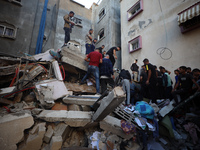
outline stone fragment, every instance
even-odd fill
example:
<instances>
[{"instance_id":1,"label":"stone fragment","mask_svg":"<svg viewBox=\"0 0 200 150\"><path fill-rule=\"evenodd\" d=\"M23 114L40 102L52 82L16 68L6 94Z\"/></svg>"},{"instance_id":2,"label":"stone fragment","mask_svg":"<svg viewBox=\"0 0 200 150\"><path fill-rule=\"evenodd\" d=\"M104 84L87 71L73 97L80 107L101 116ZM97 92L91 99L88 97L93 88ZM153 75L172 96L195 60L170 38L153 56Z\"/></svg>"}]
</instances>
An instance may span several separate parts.
<instances>
[{"instance_id":1,"label":"stone fragment","mask_svg":"<svg viewBox=\"0 0 200 150\"><path fill-rule=\"evenodd\" d=\"M84 126L91 121L91 117L93 113L94 112L87 112L75 111L71 111L59 110L61 111L53 110L43 110L37 117L46 121L51 122L63 121L68 125L72 127L82 127Z\"/></svg>"},{"instance_id":2,"label":"stone fragment","mask_svg":"<svg viewBox=\"0 0 200 150\"><path fill-rule=\"evenodd\" d=\"M52 136L54 132L54 130L53 130L51 125L49 125L48 128L47 132L45 133L43 141L47 143L49 143Z\"/></svg>"},{"instance_id":3,"label":"stone fragment","mask_svg":"<svg viewBox=\"0 0 200 150\"><path fill-rule=\"evenodd\" d=\"M107 116L105 119L100 122L100 128L106 131L108 131L112 132L112 133L117 135L123 138L128 139L129 139L135 135L131 134L128 134L128 135L124 133L122 129L121 128L121 120L120 120L116 118L111 116Z\"/></svg>"},{"instance_id":4,"label":"stone fragment","mask_svg":"<svg viewBox=\"0 0 200 150\"><path fill-rule=\"evenodd\" d=\"M60 150L62 145L62 143L63 141L61 136L53 136L50 143L50 150Z\"/></svg>"},{"instance_id":5,"label":"stone fragment","mask_svg":"<svg viewBox=\"0 0 200 150\"><path fill-rule=\"evenodd\" d=\"M125 94L122 89L121 87L116 87L107 95L109 96L104 97L101 101L101 103L99 107L95 113L92 118L93 121L100 121L102 120L116 108L121 103L125 100Z\"/></svg>"},{"instance_id":6,"label":"stone fragment","mask_svg":"<svg viewBox=\"0 0 200 150\"><path fill-rule=\"evenodd\" d=\"M43 142L44 135L46 131L46 126L45 128L46 123L40 123L36 125L35 125L33 129L30 132L26 141L21 144L20 144L18 149L21 150L40 150Z\"/></svg>"},{"instance_id":7,"label":"stone fragment","mask_svg":"<svg viewBox=\"0 0 200 150\"><path fill-rule=\"evenodd\" d=\"M56 60L52 62L52 66L54 71L55 77L56 75L57 80L63 81L63 78L61 73L60 68L57 61Z\"/></svg>"},{"instance_id":8,"label":"stone fragment","mask_svg":"<svg viewBox=\"0 0 200 150\"><path fill-rule=\"evenodd\" d=\"M30 114L22 113L15 113L11 114L5 115L1 117L0 118L0 149L3 150L13 150L17 149L17 148L16 144L20 142L24 136L24 130L31 127L34 123L33 118Z\"/></svg>"}]
</instances>

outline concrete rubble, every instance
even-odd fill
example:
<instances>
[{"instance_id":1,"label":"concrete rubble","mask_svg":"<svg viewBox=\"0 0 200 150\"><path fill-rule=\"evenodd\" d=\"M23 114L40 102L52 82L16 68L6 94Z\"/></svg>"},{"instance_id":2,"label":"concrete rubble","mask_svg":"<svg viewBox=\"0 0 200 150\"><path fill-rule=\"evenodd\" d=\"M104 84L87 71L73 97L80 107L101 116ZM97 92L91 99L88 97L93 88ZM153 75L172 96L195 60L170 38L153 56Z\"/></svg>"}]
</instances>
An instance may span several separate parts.
<instances>
[{"instance_id":1,"label":"concrete rubble","mask_svg":"<svg viewBox=\"0 0 200 150\"><path fill-rule=\"evenodd\" d=\"M19 58L5 57L1 57L2 63L0 63L0 95L0 149L13 150L57 150L61 149L66 150L92 149L107 150L119 150L124 149L129 150L142 149L142 139L145 135L152 136L155 132L148 129L155 129L146 125L145 131L137 122L141 118L139 114L134 114L132 110L122 105L126 99L126 95L123 90L122 87L118 86L110 90L104 95L96 95L95 82L91 87L86 84L79 85L80 81L86 72L87 68L87 62L83 61L85 56L75 50L70 50L70 47L64 47L61 51L61 60L57 60L49 54L52 49L40 54L33 56L27 56ZM186 141L185 145L191 148L195 147L190 145L188 133L182 130L180 126L177 122L184 122L177 117L173 125L170 121L172 117L175 109L171 101L168 105L164 100L161 107L155 104L151 104L154 110L156 119L160 120L159 125L159 129L160 135L164 135L169 132L169 138L181 139ZM162 136L160 143L151 139L148 145L153 148L152 143L157 146L166 148L168 147L172 148L175 144L169 145L170 141ZM186 118L189 120L198 116L188 113ZM198 95L194 95L193 97L184 102L187 103ZM129 132L130 124L135 127ZM123 120L128 124L123 128ZM176 123L176 132L174 129Z\"/></svg>"}]
</instances>

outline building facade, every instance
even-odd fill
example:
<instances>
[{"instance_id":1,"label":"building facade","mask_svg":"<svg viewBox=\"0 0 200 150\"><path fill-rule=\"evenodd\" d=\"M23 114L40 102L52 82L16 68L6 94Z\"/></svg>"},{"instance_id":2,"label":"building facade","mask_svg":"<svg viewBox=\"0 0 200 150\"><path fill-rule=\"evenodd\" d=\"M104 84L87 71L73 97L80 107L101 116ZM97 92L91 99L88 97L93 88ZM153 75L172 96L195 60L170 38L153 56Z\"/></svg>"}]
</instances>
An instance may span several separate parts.
<instances>
[{"instance_id":1,"label":"building facade","mask_svg":"<svg viewBox=\"0 0 200 150\"><path fill-rule=\"evenodd\" d=\"M120 21L120 4L119 0L104 0L98 5L94 3L89 9L73 0L48 0L44 34L43 39L42 52L52 48L56 50L61 48L64 43L64 38L65 36L63 28L64 26L64 21L63 17L71 11L74 11L75 13L73 20L76 24L72 30L70 42L71 48L75 50L78 50L84 54L86 50L85 47L85 36L89 31L89 29L94 28L94 37L98 39L96 47L100 47L101 45L105 45L105 49L106 51L113 46L119 46L121 42ZM28 0L0 0L0 46L1 44L0 51L3 54L8 54L21 57L22 53L35 54L37 41L40 25L43 10L44 6L45 0L38 0L34 1ZM118 54L117 52L118 58L116 65L118 68L121 66L120 61L121 63L120 51Z\"/></svg>"},{"instance_id":2,"label":"building facade","mask_svg":"<svg viewBox=\"0 0 200 150\"><path fill-rule=\"evenodd\" d=\"M96 47L101 47L102 45L106 45L105 46L104 50L108 51L111 47L115 46L119 46L121 45L121 41L120 20L120 1L118 0L102 0L102 2L98 5L93 4L92 9L92 22L94 30L94 37L97 38L98 41L97 42ZM121 68L121 52L117 52L117 56L118 58L116 61L115 67L120 68Z\"/></svg>"},{"instance_id":3,"label":"building facade","mask_svg":"<svg viewBox=\"0 0 200 150\"><path fill-rule=\"evenodd\" d=\"M137 57L139 66L143 65L143 59L148 58L151 63L158 66L163 66L167 69L172 72L171 76L173 80L174 78L173 71L180 66L184 65L193 69L196 68L200 68L200 45L199 38L200 40L199 16L200 12L198 0L182 0L178 1L170 0L155 0L151 1L145 0L121 0L120 4L121 6L121 32L122 54L122 68L129 69L131 65Z\"/></svg>"}]
</instances>

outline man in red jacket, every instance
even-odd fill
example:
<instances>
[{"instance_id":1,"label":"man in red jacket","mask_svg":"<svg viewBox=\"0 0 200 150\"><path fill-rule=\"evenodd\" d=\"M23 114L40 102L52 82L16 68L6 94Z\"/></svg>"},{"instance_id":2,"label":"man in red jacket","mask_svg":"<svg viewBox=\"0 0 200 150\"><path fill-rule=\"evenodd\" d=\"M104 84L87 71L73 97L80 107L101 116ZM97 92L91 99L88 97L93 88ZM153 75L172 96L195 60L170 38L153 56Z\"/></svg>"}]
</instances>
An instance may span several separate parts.
<instances>
[{"instance_id":1,"label":"man in red jacket","mask_svg":"<svg viewBox=\"0 0 200 150\"><path fill-rule=\"evenodd\" d=\"M86 75L85 75L81 81L80 85L81 84L83 84L85 80L86 80L89 75L93 74L95 76L96 84L96 90L97 94L100 94L100 89L99 74L99 64L102 63L102 55L103 54L99 53L99 49L94 49L96 50L90 53L86 56L85 61L89 62L88 70Z\"/></svg>"}]
</instances>

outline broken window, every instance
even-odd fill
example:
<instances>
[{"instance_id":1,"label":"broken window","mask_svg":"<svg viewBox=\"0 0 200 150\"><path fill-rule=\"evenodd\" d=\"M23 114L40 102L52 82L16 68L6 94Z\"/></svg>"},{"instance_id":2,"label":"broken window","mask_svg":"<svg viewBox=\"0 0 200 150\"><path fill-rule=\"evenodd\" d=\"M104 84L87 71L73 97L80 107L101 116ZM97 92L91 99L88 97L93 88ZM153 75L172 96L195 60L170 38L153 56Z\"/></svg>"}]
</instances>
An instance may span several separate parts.
<instances>
[{"instance_id":1,"label":"broken window","mask_svg":"<svg viewBox=\"0 0 200 150\"><path fill-rule=\"evenodd\" d=\"M142 11L143 11L143 0L141 0L139 1L132 6L127 12L128 12L128 21L132 20L132 19Z\"/></svg>"},{"instance_id":2,"label":"broken window","mask_svg":"<svg viewBox=\"0 0 200 150\"><path fill-rule=\"evenodd\" d=\"M105 14L105 8L104 8L100 11L99 16L99 20L101 20Z\"/></svg>"},{"instance_id":3,"label":"broken window","mask_svg":"<svg viewBox=\"0 0 200 150\"><path fill-rule=\"evenodd\" d=\"M71 20L76 24L74 25L82 26L82 20L76 17L73 17Z\"/></svg>"},{"instance_id":4,"label":"broken window","mask_svg":"<svg viewBox=\"0 0 200 150\"><path fill-rule=\"evenodd\" d=\"M16 29L14 28L3 25L0 25L0 35L1 37L14 38L16 37Z\"/></svg>"},{"instance_id":5,"label":"broken window","mask_svg":"<svg viewBox=\"0 0 200 150\"><path fill-rule=\"evenodd\" d=\"M99 32L98 36L98 40L101 40L104 36L104 29L101 29Z\"/></svg>"},{"instance_id":6,"label":"broken window","mask_svg":"<svg viewBox=\"0 0 200 150\"><path fill-rule=\"evenodd\" d=\"M139 36L133 39L134 40L129 41L129 52L132 52L138 50L142 48L142 41L141 36Z\"/></svg>"}]
</instances>

